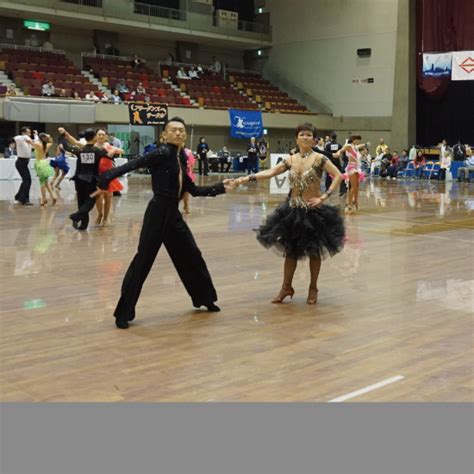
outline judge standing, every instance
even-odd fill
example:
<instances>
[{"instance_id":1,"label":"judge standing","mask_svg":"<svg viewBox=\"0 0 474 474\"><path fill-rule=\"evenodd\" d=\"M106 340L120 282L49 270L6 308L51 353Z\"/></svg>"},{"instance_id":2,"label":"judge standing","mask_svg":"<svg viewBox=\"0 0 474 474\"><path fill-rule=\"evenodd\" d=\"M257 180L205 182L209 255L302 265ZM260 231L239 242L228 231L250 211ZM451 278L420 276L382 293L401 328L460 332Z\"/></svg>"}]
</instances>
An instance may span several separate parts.
<instances>
[{"instance_id":1,"label":"judge standing","mask_svg":"<svg viewBox=\"0 0 474 474\"><path fill-rule=\"evenodd\" d=\"M257 148L256 137L251 137L249 145L247 149L247 156L248 174L254 173L258 172L258 150Z\"/></svg>"},{"instance_id":2,"label":"judge standing","mask_svg":"<svg viewBox=\"0 0 474 474\"><path fill-rule=\"evenodd\" d=\"M35 130L33 141L31 138L31 129L25 126L21 128L20 135L15 136L14 139L16 145L17 155L17 159L15 163L16 168L21 177L22 182L18 191L14 199L23 205L29 206L34 204L30 203L29 195L31 184L31 175L29 169L29 163L32 153L32 143L39 140L37 132Z\"/></svg>"},{"instance_id":3,"label":"judge standing","mask_svg":"<svg viewBox=\"0 0 474 474\"><path fill-rule=\"evenodd\" d=\"M206 137L201 137L197 148L198 162L198 167L200 177L204 174L204 176L208 176L209 170L208 158L207 155L209 151L209 146L206 141Z\"/></svg>"}]
</instances>

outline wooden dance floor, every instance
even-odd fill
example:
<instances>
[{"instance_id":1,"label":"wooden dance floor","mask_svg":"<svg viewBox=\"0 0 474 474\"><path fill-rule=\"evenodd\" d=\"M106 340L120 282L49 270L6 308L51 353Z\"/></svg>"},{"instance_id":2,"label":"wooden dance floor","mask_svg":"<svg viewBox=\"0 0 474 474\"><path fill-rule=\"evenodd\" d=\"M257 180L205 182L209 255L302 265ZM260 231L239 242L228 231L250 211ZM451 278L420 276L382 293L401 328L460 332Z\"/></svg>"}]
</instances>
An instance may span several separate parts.
<instances>
[{"instance_id":1,"label":"wooden dance floor","mask_svg":"<svg viewBox=\"0 0 474 474\"><path fill-rule=\"evenodd\" d=\"M33 185L34 207L21 207L12 200L20 181L2 181L0 201L1 259L1 400L22 402L107 401L297 401L316 402L339 401L473 401L474 217L474 184L373 180L362 187L360 215L346 217L347 243L343 253L323 262L319 283L319 303L315 306L306 305L309 271L304 261L298 266L294 283L296 294L292 303L272 306L269 302L281 286L283 260L257 243L253 230L285 195L269 193L268 183L218 197L191 199L192 215L186 218L204 255L218 291L220 314L194 310L164 248L160 252L137 305L137 319L128 330L116 329L112 315L124 273L136 249L143 214L151 193L147 176L131 177L127 194L114 199L114 223L109 229L92 226L85 234L72 229L67 216L74 209L75 199L72 183L65 183L57 207L38 207L38 184ZM206 183L219 179L213 175Z\"/></svg>"}]
</instances>

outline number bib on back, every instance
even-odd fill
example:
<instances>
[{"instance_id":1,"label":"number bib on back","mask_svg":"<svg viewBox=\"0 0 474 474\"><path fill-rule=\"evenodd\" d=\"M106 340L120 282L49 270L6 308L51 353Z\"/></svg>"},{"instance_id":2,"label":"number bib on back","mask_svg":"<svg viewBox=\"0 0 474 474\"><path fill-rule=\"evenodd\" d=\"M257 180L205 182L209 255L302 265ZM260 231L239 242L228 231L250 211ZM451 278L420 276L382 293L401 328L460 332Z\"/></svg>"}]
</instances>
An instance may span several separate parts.
<instances>
[{"instance_id":1,"label":"number bib on back","mask_svg":"<svg viewBox=\"0 0 474 474\"><path fill-rule=\"evenodd\" d=\"M80 159L82 164L94 164L95 160L95 154L93 153L80 153Z\"/></svg>"}]
</instances>

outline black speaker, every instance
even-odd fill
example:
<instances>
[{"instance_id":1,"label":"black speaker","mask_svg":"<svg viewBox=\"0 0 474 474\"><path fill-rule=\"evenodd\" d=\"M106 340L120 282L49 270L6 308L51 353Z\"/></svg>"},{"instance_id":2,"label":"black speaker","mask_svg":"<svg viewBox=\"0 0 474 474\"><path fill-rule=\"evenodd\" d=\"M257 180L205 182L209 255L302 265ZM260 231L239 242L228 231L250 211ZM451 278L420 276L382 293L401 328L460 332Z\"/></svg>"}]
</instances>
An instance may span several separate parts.
<instances>
[{"instance_id":1,"label":"black speaker","mask_svg":"<svg viewBox=\"0 0 474 474\"><path fill-rule=\"evenodd\" d=\"M370 57L371 55L371 48L360 48L362 49L357 49L357 55L360 57Z\"/></svg>"}]
</instances>

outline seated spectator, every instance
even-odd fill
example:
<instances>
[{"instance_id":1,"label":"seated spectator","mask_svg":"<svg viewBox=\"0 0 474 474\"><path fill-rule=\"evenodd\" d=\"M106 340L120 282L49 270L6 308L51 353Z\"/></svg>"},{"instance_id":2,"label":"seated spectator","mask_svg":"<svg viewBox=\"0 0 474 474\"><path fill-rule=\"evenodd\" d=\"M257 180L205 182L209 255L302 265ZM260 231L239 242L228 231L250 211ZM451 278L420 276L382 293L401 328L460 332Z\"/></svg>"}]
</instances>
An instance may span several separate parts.
<instances>
[{"instance_id":1,"label":"seated spectator","mask_svg":"<svg viewBox=\"0 0 474 474\"><path fill-rule=\"evenodd\" d=\"M440 169L438 175L438 181L441 180L445 181L446 179L446 173L450 171L452 158L451 157L451 152L449 151L445 151L441 160L440 165Z\"/></svg>"},{"instance_id":2,"label":"seated spectator","mask_svg":"<svg viewBox=\"0 0 474 474\"><path fill-rule=\"evenodd\" d=\"M144 87L142 82L138 82L140 83L137 85L136 92L137 95L146 95L146 91L145 87Z\"/></svg>"},{"instance_id":3,"label":"seated spectator","mask_svg":"<svg viewBox=\"0 0 474 474\"><path fill-rule=\"evenodd\" d=\"M418 179L421 179L423 175L423 171L426 164L425 158L421 150L419 150L415 158L414 162L415 174Z\"/></svg>"},{"instance_id":4,"label":"seated spectator","mask_svg":"<svg viewBox=\"0 0 474 474\"><path fill-rule=\"evenodd\" d=\"M94 91L92 90L88 92L85 97L85 100L92 101L96 103L100 101L100 98L97 96L96 96Z\"/></svg>"},{"instance_id":5,"label":"seated spectator","mask_svg":"<svg viewBox=\"0 0 474 474\"><path fill-rule=\"evenodd\" d=\"M373 176L376 168L381 169L383 155L382 154L378 154L373 158L371 159L370 166L370 175Z\"/></svg>"},{"instance_id":6,"label":"seated spectator","mask_svg":"<svg viewBox=\"0 0 474 474\"><path fill-rule=\"evenodd\" d=\"M366 173L368 173L370 168L371 156L367 147L363 147L360 151L361 159L361 169ZM323 138L323 150L324 148L325 141Z\"/></svg>"},{"instance_id":7,"label":"seated spectator","mask_svg":"<svg viewBox=\"0 0 474 474\"><path fill-rule=\"evenodd\" d=\"M77 100L81 100L81 98L78 92L74 90L72 90L71 94L71 98Z\"/></svg>"},{"instance_id":8,"label":"seated spectator","mask_svg":"<svg viewBox=\"0 0 474 474\"><path fill-rule=\"evenodd\" d=\"M231 163L231 158L230 153L225 145L222 149L218 154L219 158L220 170L221 173L227 173L230 171Z\"/></svg>"},{"instance_id":9,"label":"seated spectator","mask_svg":"<svg viewBox=\"0 0 474 474\"><path fill-rule=\"evenodd\" d=\"M110 99L110 102L116 105L118 105L122 103L122 99L120 96L119 90L117 89L115 89Z\"/></svg>"},{"instance_id":10,"label":"seated spectator","mask_svg":"<svg viewBox=\"0 0 474 474\"><path fill-rule=\"evenodd\" d=\"M15 89L15 84L10 84L7 89L5 96L17 96L16 87Z\"/></svg>"},{"instance_id":11,"label":"seated spectator","mask_svg":"<svg viewBox=\"0 0 474 474\"><path fill-rule=\"evenodd\" d=\"M60 90L59 97L64 98L68 98L67 94L66 93L66 88L65 90L64 88Z\"/></svg>"},{"instance_id":12,"label":"seated spectator","mask_svg":"<svg viewBox=\"0 0 474 474\"><path fill-rule=\"evenodd\" d=\"M184 69L184 67L180 67L180 68L177 73L177 78L182 79L189 79L189 78Z\"/></svg>"},{"instance_id":13,"label":"seated spectator","mask_svg":"<svg viewBox=\"0 0 474 474\"><path fill-rule=\"evenodd\" d=\"M409 162L409 157L406 149L403 149L401 153L398 169L398 171L404 170L407 166Z\"/></svg>"},{"instance_id":14,"label":"seated spectator","mask_svg":"<svg viewBox=\"0 0 474 474\"><path fill-rule=\"evenodd\" d=\"M107 103L109 102L109 98L107 94L103 93L100 99L101 104L102 103Z\"/></svg>"},{"instance_id":15,"label":"seated spectator","mask_svg":"<svg viewBox=\"0 0 474 474\"><path fill-rule=\"evenodd\" d=\"M53 48L53 47L52 43L47 40L43 43L42 48L49 50L52 50Z\"/></svg>"},{"instance_id":16,"label":"seated spectator","mask_svg":"<svg viewBox=\"0 0 474 474\"><path fill-rule=\"evenodd\" d=\"M15 157L16 155L16 144L14 140L11 140L8 147L4 149L4 156L7 160L7 158Z\"/></svg>"},{"instance_id":17,"label":"seated spectator","mask_svg":"<svg viewBox=\"0 0 474 474\"><path fill-rule=\"evenodd\" d=\"M392 159L392 154L390 153L390 149L387 147L385 150L385 152L382 157L381 161L380 174L381 177L387 177L388 173L388 169L391 163Z\"/></svg>"},{"instance_id":18,"label":"seated spectator","mask_svg":"<svg viewBox=\"0 0 474 474\"><path fill-rule=\"evenodd\" d=\"M199 79L199 76L197 70L196 70L193 65L189 71L188 70L188 75L190 79Z\"/></svg>"},{"instance_id":19,"label":"seated spectator","mask_svg":"<svg viewBox=\"0 0 474 474\"><path fill-rule=\"evenodd\" d=\"M128 94L130 91L126 84L124 79L121 79L117 85L116 88L121 96L125 94Z\"/></svg>"},{"instance_id":20,"label":"seated spectator","mask_svg":"<svg viewBox=\"0 0 474 474\"><path fill-rule=\"evenodd\" d=\"M466 147L466 152L467 158L464 162L464 166L459 168L458 171L458 181L465 181L469 183L471 182L470 179L470 172L474 173L474 155L469 147Z\"/></svg>"},{"instance_id":21,"label":"seated spectator","mask_svg":"<svg viewBox=\"0 0 474 474\"><path fill-rule=\"evenodd\" d=\"M400 158L397 151L394 151L394 152L390 161L390 164L387 169L387 180L393 179L397 179L398 168L400 160Z\"/></svg>"},{"instance_id":22,"label":"seated spectator","mask_svg":"<svg viewBox=\"0 0 474 474\"><path fill-rule=\"evenodd\" d=\"M48 81L47 83L43 84L42 89L42 96L45 96L52 97L56 95L55 92L55 88L52 82L53 81Z\"/></svg>"}]
</instances>

